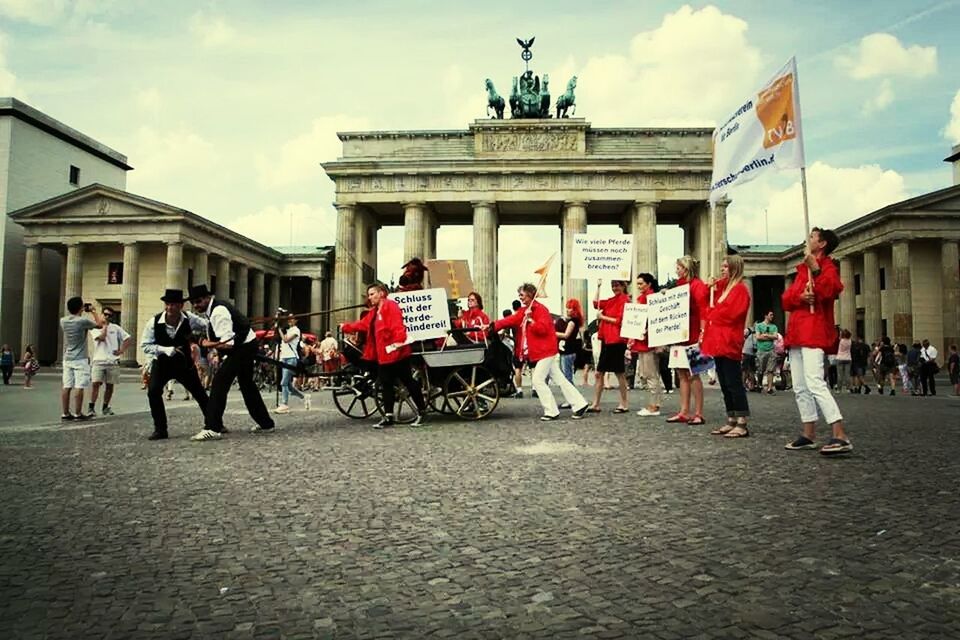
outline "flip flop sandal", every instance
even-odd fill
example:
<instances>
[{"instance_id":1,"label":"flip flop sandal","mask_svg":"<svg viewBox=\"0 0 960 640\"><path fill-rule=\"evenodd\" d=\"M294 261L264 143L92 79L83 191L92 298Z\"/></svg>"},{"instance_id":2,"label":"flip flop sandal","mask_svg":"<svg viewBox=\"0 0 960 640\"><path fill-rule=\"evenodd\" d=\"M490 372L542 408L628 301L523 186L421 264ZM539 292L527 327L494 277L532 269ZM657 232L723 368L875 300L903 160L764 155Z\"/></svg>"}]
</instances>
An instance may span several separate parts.
<instances>
[{"instance_id":1,"label":"flip flop sandal","mask_svg":"<svg viewBox=\"0 0 960 640\"><path fill-rule=\"evenodd\" d=\"M685 423L689 422L690 418L684 414L680 413L675 414L666 419L666 423Z\"/></svg>"},{"instance_id":2,"label":"flip flop sandal","mask_svg":"<svg viewBox=\"0 0 960 640\"><path fill-rule=\"evenodd\" d=\"M709 435L724 435L728 433L734 429L736 425L729 425L729 424L722 427L718 428L711 431Z\"/></svg>"},{"instance_id":3,"label":"flip flop sandal","mask_svg":"<svg viewBox=\"0 0 960 640\"><path fill-rule=\"evenodd\" d=\"M728 433L723 436L724 438L728 438L732 439L737 438L745 438L750 436L750 432L745 426L741 425L737 425L736 429L742 429L742 432L737 432L732 430Z\"/></svg>"},{"instance_id":4,"label":"flip flop sandal","mask_svg":"<svg viewBox=\"0 0 960 640\"><path fill-rule=\"evenodd\" d=\"M693 426L701 426L706 424L706 423L703 417L699 415L695 415L687 421L688 425Z\"/></svg>"},{"instance_id":5,"label":"flip flop sandal","mask_svg":"<svg viewBox=\"0 0 960 640\"><path fill-rule=\"evenodd\" d=\"M618 407L617 407L612 412L616 414L621 414L630 412L628 408Z\"/></svg>"},{"instance_id":6,"label":"flip flop sandal","mask_svg":"<svg viewBox=\"0 0 960 640\"><path fill-rule=\"evenodd\" d=\"M589 407L586 412L595 413L600 413L603 411L598 407Z\"/></svg>"}]
</instances>

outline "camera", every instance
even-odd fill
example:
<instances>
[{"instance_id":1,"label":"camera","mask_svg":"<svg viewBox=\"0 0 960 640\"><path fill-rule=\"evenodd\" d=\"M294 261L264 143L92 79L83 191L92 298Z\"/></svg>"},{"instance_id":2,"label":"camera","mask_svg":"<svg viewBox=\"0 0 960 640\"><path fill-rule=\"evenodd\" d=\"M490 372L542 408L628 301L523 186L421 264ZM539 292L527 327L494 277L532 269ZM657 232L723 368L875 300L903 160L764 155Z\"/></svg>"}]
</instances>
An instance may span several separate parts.
<instances>
[{"instance_id":1,"label":"camera","mask_svg":"<svg viewBox=\"0 0 960 640\"><path fill-rule=\"evenodd\" d=\"M92 304L88 303L85 303L83 309L87 312L92 312L93 308Z\"/></svg>"}]
</instances>

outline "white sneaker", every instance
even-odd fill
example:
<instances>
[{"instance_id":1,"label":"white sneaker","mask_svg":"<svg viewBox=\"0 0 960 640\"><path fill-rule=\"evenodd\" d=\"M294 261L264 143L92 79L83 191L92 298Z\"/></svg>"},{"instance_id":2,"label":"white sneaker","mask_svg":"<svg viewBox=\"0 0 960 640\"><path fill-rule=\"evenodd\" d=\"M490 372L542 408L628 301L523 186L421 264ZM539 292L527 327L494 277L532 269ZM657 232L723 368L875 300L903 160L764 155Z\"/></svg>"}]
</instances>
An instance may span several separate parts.
<instances>
[{"instance_id":1,"label":"white sneaker","mask_svg":"<svg viewBox=\"0 0 960 640\"><path fill-rule=\"evenodd\" d=\"M661 416L659 409L655 411L650 411L645 407L636 413L639 416L644 417Z\"/></svg>"},{"instance_id":2,"label":"white sneaker","mask_svg":"<svg viewBox=\"0 0 960 640\"><path fill-rule=\"evenodd\" d=\"M304 409L308 411L312 409L312 401L311 394L308 393L304 395Z\"/></svg>"},{"instance_id":3,"label":"white sneaker","mask_svg":"<svg viewBox=\"0 0 960 640\"><path fill-rule=\"evenodd\" d=\"M275 413L281 414L285 414L290 412L290 410L289 406L285 404L281 404L275 409Z\"/></svg>"},{"instance_id":4,"label":"white sneaker","mask_svg":"<svg viewBox=\"0 0 960 640\"><path fill-rule=\"evenodd\" d=\"M217 432L207 429L203 429L197 434L190 438L193 441L220 440L222 437L221 433Z\"/></svg>"}]
</instances>

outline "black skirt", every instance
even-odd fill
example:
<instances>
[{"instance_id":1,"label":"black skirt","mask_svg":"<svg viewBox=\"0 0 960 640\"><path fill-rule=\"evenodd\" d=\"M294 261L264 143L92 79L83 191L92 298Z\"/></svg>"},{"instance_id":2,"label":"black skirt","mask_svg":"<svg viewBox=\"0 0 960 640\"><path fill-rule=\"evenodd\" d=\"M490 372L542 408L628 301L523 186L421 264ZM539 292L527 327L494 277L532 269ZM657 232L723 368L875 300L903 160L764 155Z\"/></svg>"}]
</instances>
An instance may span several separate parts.
<instances>
[{"instance_id":1,"label":"black skirt","mask_svg":"<svg viewBox=\"0 0 960 640\"><path fill-rule=\"evenodd\" d=\"M619 342L610 344L602 344L599 358L596 367L596 371L604 373L613 373L617 374L625 372L625 361L626 343Z\"/></svg>"}]
</instances>

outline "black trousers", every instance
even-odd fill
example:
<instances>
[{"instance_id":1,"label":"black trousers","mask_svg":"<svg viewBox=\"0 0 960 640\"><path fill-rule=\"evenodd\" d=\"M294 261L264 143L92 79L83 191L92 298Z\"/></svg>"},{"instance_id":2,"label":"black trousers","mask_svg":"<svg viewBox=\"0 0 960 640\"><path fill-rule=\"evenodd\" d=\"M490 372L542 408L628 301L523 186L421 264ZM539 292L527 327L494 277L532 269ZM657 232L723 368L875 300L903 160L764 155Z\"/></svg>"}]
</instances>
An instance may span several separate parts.
<instances>
[{"instance_id":1,"label":"black trousers","mask_svg":"<svg viewBox=\"0 0 960 640\"><path fill-rule=\"evenodd\" d=\"M13 373L14 369L13 365L5 365L0 368L2 370L3 384L5 385L9 385L11 377Z\"/></svg>"},{"instance_id":2,"label":"black trousers","mask_svg":"<svg viewBox=\"0 0 960 640\"><path fill-rule=\"evenodd\" d=\"M237 380L246 407L252 419L262 428L269 429L275 427L253 378L255 363L254 356L259 348L255 340L234 349L222 351L223 356L220 366L211 383L210 399L206 414L206 429L218 432L223 431L223 415L225 411L227 396L233 381Z\"/></svg>"},{"instance_id":3,"label":"black trousers","mask_svg":"<svg viewBox=\"0 0 960 640\"><path fill-rule=\"evenodd\" d=\"M192 361L180 353L173 356L159 355L153 366L147 394L154 425L154 430L159 433L166 434L168 425L163 398L164 386L171 380L175 380L185 387L198 404L205 416L208 405L208 396L201 383Z\"/></svg>"},{"instance_id":4,"label":"black trousers","mask_svg":"<svg viewBox=\"0 0 960 640\"><path fill-rule=\"evenodd\" d=\"M669 356L669 352L658 354L658 369L663 385L665 391L672 391L674 387L673 380L673 372L668 368Z\"/></svg>"},{"instance_id":5,"label":"black trousers","mask_svg":"<svg viewBox=\"0 0 960 640\"><path fill-rule=\"evenodd\" d=\"M378 368L378 380L380 384L384 409L392 414L396 400L396 382L401 382L409 392L419 411L423 411L426 406L421 386L413 377L411 368L408 359L388 364L380 364Z\"/></svg>"},{"instance_id":6,"label":"black trousers","mask_svg":"<svg viewBox=\"0 0 960 640\"><path fill-rule=\"evenodd\" d=\"M928 361L924 361L921 365L920 372L920 379L923 395L936 395L936 389L934 369L934 364Z\"/></svg>"},{"instance_id":7,"label":"black trousers","mask_svg":"<svg viewBox=\"0 0 960 640\"><path fill-rule=\"evenodd\" d=\"M717 377L720 385L728 417L745 417L750 415L746 391L743 383L740 359L731 359L723 357L714 357Z\"/></svg>"}]
</instances>

